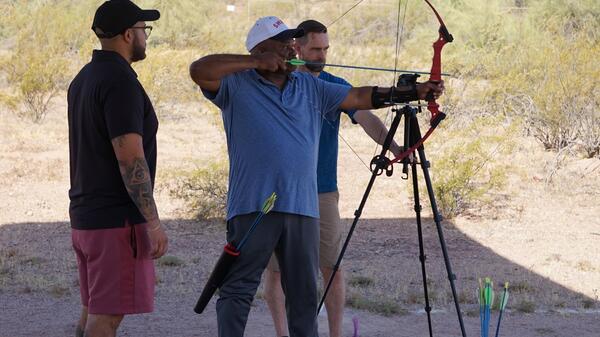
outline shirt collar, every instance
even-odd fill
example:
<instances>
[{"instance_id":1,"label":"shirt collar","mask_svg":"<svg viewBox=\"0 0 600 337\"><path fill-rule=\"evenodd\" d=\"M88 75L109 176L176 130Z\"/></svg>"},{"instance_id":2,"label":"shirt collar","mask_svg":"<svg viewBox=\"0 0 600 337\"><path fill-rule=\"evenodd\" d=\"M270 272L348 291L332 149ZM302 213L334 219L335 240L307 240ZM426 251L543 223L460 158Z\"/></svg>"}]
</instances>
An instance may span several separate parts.
<instances>
[{"instance_id":1,"label":"shirt collar","mask_svg":"<svg viewBox=\"0 0 600 337\"><path fill-rule=\"evenodd\" d=\"M128 62L118 53L114 51L102 50L93 50L92 58L92 62L115 62L129 71L137 78L137 74Z\"/></svg>"},{"instance_id":2,"label":"shirt collar","mask_svg":"<svg viewBox=\"0 0 600 337\"><path fill-rule=\"evenodd\" d=\"M262 77L256 70L257 69L250 69L250 73L253 79L254 79L264 84L273 85L275 84ZM288 81L295 81L298 77L297 71L294 71L288 75Z\"/></svg>"}]
</instances>

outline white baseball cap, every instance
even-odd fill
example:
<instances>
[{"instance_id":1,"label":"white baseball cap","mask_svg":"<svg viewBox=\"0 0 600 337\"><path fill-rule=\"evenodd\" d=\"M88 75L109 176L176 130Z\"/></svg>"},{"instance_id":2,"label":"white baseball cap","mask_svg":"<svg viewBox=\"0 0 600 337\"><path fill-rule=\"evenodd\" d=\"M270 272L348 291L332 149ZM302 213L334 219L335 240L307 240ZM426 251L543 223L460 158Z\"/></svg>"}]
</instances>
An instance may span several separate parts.
<instances>
[{"instance_id":1,"label":"white baseball cap","mask_svg":"<svg viewBox=\"0 0 600 337\"><path fill-rule=\"evenodd\" d=\"M304 35L304 31L301 29L289 29L287 25L280 19L274 16L266 16L258 19L248 33L246 41L246 47L248 51L251 51L255 46L264 41L271 38L281 41L284 41L293 38L297 38Z\"/></svg>"}]
</instances>

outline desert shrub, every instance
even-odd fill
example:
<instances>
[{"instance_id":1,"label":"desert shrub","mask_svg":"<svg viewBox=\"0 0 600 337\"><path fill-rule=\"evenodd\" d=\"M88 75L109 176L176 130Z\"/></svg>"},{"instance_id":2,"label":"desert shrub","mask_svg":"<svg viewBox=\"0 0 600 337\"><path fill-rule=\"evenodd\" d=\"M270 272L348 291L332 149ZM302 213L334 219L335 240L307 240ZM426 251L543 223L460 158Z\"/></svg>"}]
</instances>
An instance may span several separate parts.
<instances>
[{"instance_id":1,"label":"desert shrub","mask_svg":"<svg viewBox=\"0 0 600 337\"><path fill-rule=\"evenodd\" d=\"M486 67L486 76L490 78L492 85L489 95L498 101L498 110L509 111L525 118L524 132L534 137L549 150L560 150L566 147L578 145L588 157L597 154L598 133L596 127L600 122L600 116L597 112L600 105L600 101L597 86L588 84L588 79L600 76L600 70L597 66L594 55L599 53L600 31L600 4L596 1L579 1L558 0L552 1L527 2L528 6L517 14L510 14L502 18L504 25L512 28L497 31L505 37L500 47L501 54L492 53L495 60L484 57L484 62L496 65L491 67ZM505 105L517 96L524 105L519 105L522 109L516 109Z\"/></svg>"},{"instance_id":2,"label":"desert shrub","mask_svg":"<svg viewBox=\"0 0 600 337\"><path fill-rule=\"evenodd\" d=\"M400 306L397 301L381 296L366 296L357 292L349 291L346 296L346 302L347 306L357 309L367 311L385 316L404 315L408 313L407 309Z\"/></svg>"},{"instance_id":3,"label":"desert shrub","mask_svg":"<svg viewBox=\"0 0 600 337\"><path fill-rule=\"evenodd\" d=\"M600 71L590 61L591 54L583 50L584 46L579 44L584 41L573 42L565 41L570 47L560 51L557 55L547 57L551 62L551 66L546 69L544 77L536 84L531 92L536 108L527 115L526 126L533 136L537 139L548 149L558 150L573 145L581 145L588 157L594 156L598 151L598 144L600 144L600 134L597 129L600 124L600 104L599 91L596 86L585 84L580 74L589 73L593 76L600 76ZM600 53L600 48L596 48L596 53Z\"/></svg>"},{"instance_id":4,"label":"desert shrub","mask_svg":"<svg viewBox=\"0 0 600 337\"><path fill-rule=\"evenodd\" d=\"M600 124L598 91L597 86L589 83L589 79L597 78L600 74L595 55L600 54L600 3L592 0L579 1L561 0L533 1L492 1L464 0L447 6L444 11L448 27L457 39L445 48L445 65L451 72L458 73L461 79L468 78L473 87L469 92L479 97L468 104L461 104L458 112L479 115L502 112L511 117L524 117L523 132L534 137L549 150L559 150L568 146L577 146L582 149L585 156L597 155L598 132L596 126ZM422 41L426 39L426 26L418 26L412 35ZM494 16L484 15L490 12L503 14ZM457 99L445 97L443 101ZM462 48L454 48L459 42Z\"/></svg>"},{"instance_id":5,"label":"desert shrub","mask_svg":"<svg viewBox=\"0 0 600 337\"><path fill-rule=\"evenodd\" d=\"M525 299L520 300L522 301L517 302L516 306L515 304L515 308L518 312L527 313L534 313L536 310L536 303L532 301Z\"/></svg>"},{"instance_id":6,"label":"desert shrub","mask_svg":"<svg viewBox=\"0 0 600 337\"><path fill-rule=\"evenodd\" d=\"M0 105L2 105L6 107L10 110L15 110L18 108L19 100L17 96L3 93L0 93Z\"/></svg>"},{"instance_id":7,"label":"desert shrub","mask_svg":"<svg viewBox=\"0 0 600 337\"><path fill-rule=\"evenodd\" d=\"M0 66L2 71L6 73L8 83L16 89L17 97L24 108L17 110L19 115L35 122L41 122L45 116L51 101L61 90L65 90L72 75L73 69L78 63L78 52L87 39L82 36L83 27L87 26L83 19L87 6L77 6L68 2L62 2L53 6L48 6L43 0L21 4L11 20L14 26L9 30L15 40L15 45L10 56L5 59Z\"/></svg>"},{"instance_id":8,"label":"desert shrub","mask_svg":"<svg viewBox=\"0 0 600 337\"><path fill-rule=\"evenodd\" d=\"M160 266L171 267L177 267L185 265L185 264L184 260L176 256L172 255L165 255L163 256L157 260L157 264Z\"/></svg>"},{"instance_id":9,"label":"desert shrub","mask_svg":"<svg viewBox=\"0 0 600 337\"><path fill-rule=\"evenodd\" d=\"M226 210L228 183L228 166L226 161L217 161L203 168L198 169L177 179L177 181L171 189L170 194L185 201L189 213L194 216L200 219L212 219L216 218L221 219L226 216Z\"/></svg>"},{"instance_id":10,"label":"desert shrub","mask_svg":"<svg viewBox=\"0 0 600 337\"><path fill-rule=\"evenodd\" d=\"M433 179L433 187L439 210L445 216L450 218L459 214L475 203L485 203L493 193L501 190L506 182L506 172L508 163L502 163L503 156L510 151L513 145L512 137L515 131L516 124L502 126L500 118L486 117L488 118L477 118L469 124L445 131L447 134L438 134L438 144L443 138L444 142L437 151L442 155L435 158L434 165L435 175Z\"/></svg>"},{"instance_id":11,"label":"desert shrub","mask_svg":"<svg viewBox=\"0 0 600 337\"><path fill-rule=\"evenodd\" d=\"M354 287L361 288L369 287L373 285L375 283L374 282L373 278L365 276L357 275L358 276L353 276L348 280L348 284Z\"/></svg>"},{"instance_id":12,"label":"desert shrub","mask_svg":"<svg viewBox=\"0 0 600 337\"><path fill-rule=\"evenodd\" d=\"M600 111L588 105L583 110L579 110L581 116L576 116L574 120L576 124L576 128L578 131L577 141L581 146L585 154L588 158L594 157L600 157Z\"/></svg>"}]
</instances>

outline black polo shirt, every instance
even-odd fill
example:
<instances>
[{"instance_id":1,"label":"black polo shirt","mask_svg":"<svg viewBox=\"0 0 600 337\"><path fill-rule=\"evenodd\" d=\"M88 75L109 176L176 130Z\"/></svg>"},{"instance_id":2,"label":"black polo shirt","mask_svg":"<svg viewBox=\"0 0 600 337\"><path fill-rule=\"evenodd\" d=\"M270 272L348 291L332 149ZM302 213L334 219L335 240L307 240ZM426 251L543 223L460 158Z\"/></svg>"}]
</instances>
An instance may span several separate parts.
<instances>
[{"instance_id":1,"label":"black polo shirt","mask_svg":"<svg viewBox=\"0 0 600 337\"><path fill-rule=\"evenodd\" d=\"M124 58L115 52L94 50L91 62L84 66L71 83L68 92L68 113L71 187L69 191L71 227L77 229L93 229L123 227L125 223L136 224L145 222L144 218L129 196L122 179L111 139L129 133L137 133L143 137L143 146L153 185L155 176L157 151L156 136L158 121L152 105L135 72Z\"/></svg>"}]
</instances>

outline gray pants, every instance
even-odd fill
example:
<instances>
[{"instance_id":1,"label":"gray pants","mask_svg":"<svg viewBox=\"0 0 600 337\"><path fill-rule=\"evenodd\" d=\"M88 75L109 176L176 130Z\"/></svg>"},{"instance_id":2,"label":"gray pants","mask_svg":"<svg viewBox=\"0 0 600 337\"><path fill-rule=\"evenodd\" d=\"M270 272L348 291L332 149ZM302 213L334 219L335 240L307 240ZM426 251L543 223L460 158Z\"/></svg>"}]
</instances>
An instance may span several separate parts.
<instances>
[{"instance_id":1,"label":"gray pants","mask_svg":"<svg viewBox=\"0 0 600 337\"><path fill-rule=\"evenodd\" d=\"M273 212L266 215L246 243L219 291L219 298L216 305L218 322L219 337L243 337L245 327L253 298L260 283L262 274L274 250L280 264L282 288L286 296L286 308L290 337L318 337L316 314L318 305L317 283L319 254L319 220L315 218L292 214ZM257 213L233 217L228 223L227 241L238 243L254 221Z\"/></svg>"}]
</instances>

